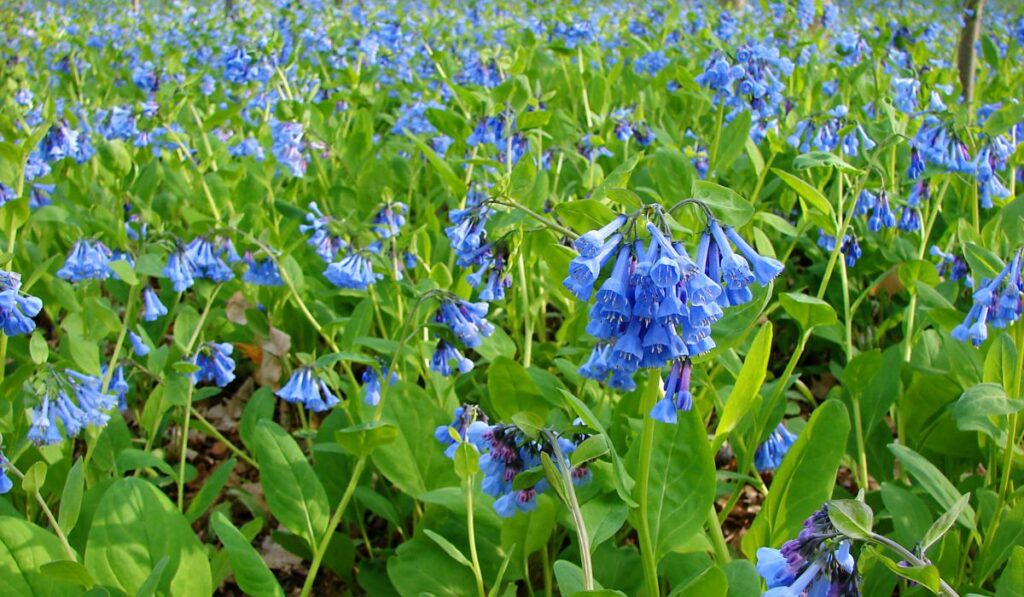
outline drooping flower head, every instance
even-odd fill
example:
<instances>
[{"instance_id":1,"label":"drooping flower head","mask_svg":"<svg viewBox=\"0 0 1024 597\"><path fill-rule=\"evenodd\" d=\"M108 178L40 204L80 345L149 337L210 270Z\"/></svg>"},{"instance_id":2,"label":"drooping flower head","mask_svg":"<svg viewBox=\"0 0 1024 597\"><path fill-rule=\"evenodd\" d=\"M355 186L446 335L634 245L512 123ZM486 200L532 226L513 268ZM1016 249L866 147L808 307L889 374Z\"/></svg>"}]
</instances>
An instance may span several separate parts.
<instances>
[{"instance_id":1,"label":"drooping flower head","mask_svg":"<svg viewBox=\"0 0 1024 597\"><path fill-rule=\"evenodd\" d=\"M308 410L315 412L325 412L341 402L322 378L318 377L312 367L303 366L294 370L287 384L276 391L275 395L288 402L301 405Z\"/></svg>"},{"instance_id":2,"label":"drooping flower head","mask_svg":"<svg viewBox=\"0 0 1024 597\"><path fill-rule=\"evenodd\" d=\"M829 520L827 504L805 521L804 526L797 538L787 541L780 550L764 547L757 550L757 571L765 580L768 590L764 595L770 597L798 597L804 595L824 595L840 597L856 597L860 595L859 583L855 559L851 553L852 541L842 535Z\"/></svg>"},{"instance_id":3,"label":"drooping flower head","mask_svg":"<svg viewBox=\"0 0 1024 597\"><path fill-rule=\"evenodd\" d=\"M488 444L483 437L484 433L488 430L487 417L477 405L465 404L455 408L453 422L448 425L440 425L435 430L434 437L441 443L446 446L445 455L449 458L453 458L458 447L461 442L469 442L482 452Z\"/></svg>"},{"instance_id":4,"label":"drooping flower head","mask_svg":"<svg viewBox=\"0 0 1024 597\"><path fill-rule=\"evenodd\" d=\"M0 330L7 336L16 336L30 333L35 329L36 325L33 319L42 309L42 301L38 298L21 292L21 277L19 273L0 270Z\"/></svg>"},{"instance_id":5,"label":"drooping flower head","mask_svg":"<svg viewBox=\"0 0 1024 597\"><path fill-rule=\"evenodd\" d=\"M231 357L233 346L229 343L223 343L209 342L201 347L197 353L192 359L192 363L197 366L198 370L192 373L191 378L193 384L205 382L211 382L222 388L231 383L235 378L234 370L235 362Z\"/></svg>"}]
</instances>

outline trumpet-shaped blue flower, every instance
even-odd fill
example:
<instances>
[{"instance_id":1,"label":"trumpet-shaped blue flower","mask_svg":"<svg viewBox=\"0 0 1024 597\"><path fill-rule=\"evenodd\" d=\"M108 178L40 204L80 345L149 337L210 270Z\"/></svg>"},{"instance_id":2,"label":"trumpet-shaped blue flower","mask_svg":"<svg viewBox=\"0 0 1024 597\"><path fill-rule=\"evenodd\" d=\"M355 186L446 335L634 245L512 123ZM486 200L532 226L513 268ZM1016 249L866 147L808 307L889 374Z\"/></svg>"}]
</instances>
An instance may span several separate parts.
<instances>
[{"instance_id":1,"label":"trumpet-shaped blue flower","mask_svg":"<svg viewBox=\"0 0 1024 597\"><path fill-rule=\"evenodd\" d=\"M42 301L36 297L21 292L21 277L17 272L0 271L0 328L6 336L14 336L27 334L35 330L35 323L33 319L42 309Z\"/></svg>"}]
</instances>

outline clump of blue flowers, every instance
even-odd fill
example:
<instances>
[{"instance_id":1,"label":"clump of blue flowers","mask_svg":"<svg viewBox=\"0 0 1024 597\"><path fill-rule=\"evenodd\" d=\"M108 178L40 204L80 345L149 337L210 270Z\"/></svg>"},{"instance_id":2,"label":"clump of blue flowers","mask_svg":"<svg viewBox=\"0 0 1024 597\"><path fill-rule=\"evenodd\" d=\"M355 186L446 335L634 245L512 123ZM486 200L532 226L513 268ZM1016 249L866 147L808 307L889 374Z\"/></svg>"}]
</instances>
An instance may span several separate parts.
<instances>
[{"instance_id":1,"label":"clump of blue flowers","mask_svg":"<svg viewBox=\"0 0 1024 597\"><path fill-rule=\"evenodd\" d=\"M441 444L446 445L445 454L448 458L453 458L460 443L467 442L475 446L481 452L488 444L483 437L489 428L487 417L477 405L465 404L455 408L452 424L446 425L440 425L435 430L434 436Z\"/></svg>"},{"instance_id":2,"label":"clump of blue flowers","mask_svg":"<svg viewBox=\"0 0 1024 597\"><path fill-rule=\"evenodd\" d=\"M33 331L36 326L33 318L42 310L42 301L38 298L21 292L21 275L15 272L0 271L0 328L6 336L14 336L27 334Z\"/></svg>"},{"instance_id":3,"label":"clump of blue flowers","mask_svg":"<svg viewBox=\"0 0 1024 597\"><path fill-rule=\"evenodd\" d=\"M798 437L789 431L783 423L779 423L766 440L760 444L755 455L755 467L760 472L773 471L781 465L783 459Z\"/></svg>"},{"instance_id":4,"label":"clump of blue flowers","mask_svg":"<svg viewBox=\"0 0 1024 597\"><path fill-rule=\"evenodd\" d=\"M313 412L323 412L332 408L340 402L338 398L323 379L317 376L313 368L308 366L303 366L294 370L292 375L288 382L275 393L278 397L287 402L300 405Z\"/></svg>"},{"instance_id":5,"label":"clump of blue flowers","mask_svg":"<svg viewBox=\"0 0 1024 597\"><path fill-rule=\"evenodd\" d=\"M28 439L37 445L49 445L60 443L66 437L76 437L85 427L103 428L111 418L108 413L118 405L119 395L129 390L119 367L110 387L116 394L103 391L103 380L99 377L84 374L68 369L62 373L54 372L46 379L46 387L41 403L32 410L30 427L27 435Z\"/></svg>"},{"instance_id":6,"label":"clump of blue flowers","mask_svg":"<svg viewBox=\"0 0 1024 597\"><path fill-rule=\"evenodd\" d=\"M973 304L964 321L953 329L952 336L962 342L970 341L974 346L979 346L988 338L988 324L998 329L1004 329L1020 318L1022 311L1022 296L1024 296L1024 284L1022 284L1022 253L1024 249L1018 249L1013 258L993 280L982 280L973 294Z\"/></svg>"},{"instance_id":7,"label":"clump of blue flowers","mask_svg":"<svg viewBox=\"0 0 1024 597\"><path fill-rule=\"evenodd\" d=\"M673 369L665 384L665 398L656 405L651 414L661 421L674 422L676 410L688 410L692 403L689 388L692 369L688 359L706 353L716 346L711 336L711 325L723 316L725 308L748 303L752 298L751 284L767 285L783 271L783 265L773 258L760 255L731 227L721 225L706 209L708 227L700 237L694 259L683 243L674 241L663 213L656 207L645 227L650 237L644 241L637 232L640 214L620 215L602 228L585 233L574 242L578 256L571 261L564 285L577 299L589 303L593 299L587 331L599 341L579 373L625 392L635 388L634 375L639 368L659 369L670 363ZM601 281L608 263L612 263L609 275Z\"/></svg>"},{"instance_id":8,"label":"clump of blue flowers","mask_svg":"<svg viewBox=\"0 0 1024 597\"><path fill-rule=\"evenodd\" d=\"M797 538L786 542L781 549L760 548L757 553L757 571L765 580L768 589L764 597L797 597L802 595L852 597L860 595L855 559L851 553L852 541L838 531L829 518L827 505L805 521L804 526Z\"/></svg>"},{"instance_id":9,"label":"clump of blue flowers","mask_svg":"<svg viewBox=\"0 0 1024 597\"><path fill-rule=\"evenodd\" d=\"M219 387L225 387L235 379L235 362L231 357L234 347L229 343L221 343L211 342L202 346L191 362L198 368L191 376L192 383L212 382Z\"/></svg>"}]
</instances>

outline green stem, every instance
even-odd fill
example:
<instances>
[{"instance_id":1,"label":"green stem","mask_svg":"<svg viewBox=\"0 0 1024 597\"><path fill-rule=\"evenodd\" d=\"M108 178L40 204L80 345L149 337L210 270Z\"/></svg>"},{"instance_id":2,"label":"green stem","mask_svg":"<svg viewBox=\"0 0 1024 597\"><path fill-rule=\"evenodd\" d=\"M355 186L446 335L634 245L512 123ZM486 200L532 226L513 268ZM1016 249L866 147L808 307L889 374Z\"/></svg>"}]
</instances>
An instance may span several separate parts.
<instances>
[{"instance_id":1,"label":"green stem","mask_svg":"<svg viewBox=\"0 0 1024 597\"><path fill-rule=\"evenodd\" d=\"M191 406L191 414L204 429L204 432L210 435L215 439L223 443L235 454L255 469L259 470L259 465L251 456L228 439L197 411Z\"/></svg>"},{"instance_id":2,"label":"green stem","mask_svg":"<svg viewBox=\"0 0 1024 597\"><path fill-rule=\"evenodd\" d=\"M477 587L479 597L486 597L486 593L483 580L476 546L473 502L474 480L476 475L467 476L466 487L467 524L470 553L473 571Z\"/></svg>"},{"instance_id":3,"label":"green stem","mask_svg":"<svg viewBox=\"0 0 1024 597\"><path fill-rule=\"evenodd\" d=\"M140 293L142 286L141 282L130 288L123 316L121 328L105 373L102 380L101 389L101 393L105 394L109 388L110 383L117 363L129 328L134 306Z\"/></svg>"},{"instance_id":4,"label":"green stem","mask_svg":"<svg viewBox=\"0 0 1024 597\"><path fill-rule=\"evenodd\" d=\"M641 437L639 468L636 485L639 521L637 530L642 561L646 592L646 597L655 597L661 594L657 572L657 564L651 532L648 508L649 480L654 440L655 420L648 414L659 398L660 388L660 372L653 375L648 377L646 390L642 402L643 427Z\"/></svg>"},{"instance_id":5,"label":"green stem","mask_svg":"<svg viewBox=\"0 0 1024 597\"><path fill-rule=\"evenodd\" d=\"M870 537L872 541L880 544L890 549L901 556L908 562L916 566L925 566L929 564L921 559L898 543L880 534L871 533ZM940 592L948 597L959 597L958 593L943 580L940 578Z\"/></svg>"},{"instance_id":6,"label":"green stem","mask_svg":"<svg viewBox=\"0 0 1024 597\"><path fill-rule=\"evenodd\" d=\"M538 213L524 205L510 198L504 198L499 200L494 200L491 202L501 205L517 209L548 227L564 235L573 240L579 237L577 233Z\"/></svg>"},{"instance_id":7,"label":"green stem","mask_svg":"<svg viewBox=\"0 0 1024 597\"><path fill-rule=\"evenodd\" d=\"M719 566L723 566L731 561L731 557L720 524L717 512L715 511L714 504L709 509L706 522L709 528L708 529L715 555L716 562Z\"/></svg>"},{"instance_id":8,"label":"green stem","mask_svg":"<svg viewBox=\"0 0 1024 597\"><path fill-rule=\"evenodd\" d=\"M523 328L523 367L529 368L532 361L532 345L534 326L532 314L529 304L530 295L528 285L529 278L526 274L525 263L522 250L520 250L518 255L517 266L521 293Z\"/></svg>"},{"instance_id":9,"label":"green stem","mask_svg":"<svg viewBox=\"0 0 1024 597\"><path fill-rule=\"evenodd\" d=\"M301 597L307 597L311 593L319 568L335 530L340 523L343 514L354 493L368 458L364 455L358 459L354 468L352 474L337 508L331 518L324 536L315 551L301 591Z\"/></svg>"},{"instance_id":10,"label":"green stem","mask_svg":"<svg viewBox=\"0 0 1024 597\"><path fill-rule=\"evenodd\" d=\"M720 103L716 119L716 127L712 145L709 154L710 173L715 173L719 165L717 161L724 120L725 103Z\"/></svg>"},{"instance_id":11,"label":"green stem","mask_svg":"<svg viewBox=\"0 0 1024 597\"><path fill-rule=\"evenodd\" d=\"M78 558L71 546L66 536L60 527L52 512L39 492L37 487L32 492L33 497L43 512L52 528L59 539L70 561L78 562ZM9 461L5 464L5 468L21 480L24 481L24 474L14 466L13 462Z\"/></svg>"},{"instance_id":12,"label":"green stem","mask_svg":"<svg viewBox=\"0 0 1024 597\"><path fill-rule=\"evenodd\" d=\"M567 460L557 440L551 432L543 431L544 435L554 452L557 463L556 467L561 474L565 497L576 528L583 574L584 591L594 591L593 568L591 558L589 538L586 527L575 491L569 468L566 464Z\"/></svg>"},{"instance_id":13,"label":"green stem","mask_svg":"<svg viewBox=\"0 0 1024 597\"><path fill-rule=\"evenodd\" d=\"M177 504L180 511L184 512L184 492L188 437L190 427L194 384L190 381L188 384L188 391L186 395L187 403L183 409L183 414L184 420L182 426L182 435L177 484Z\"/></svg>"},{"instance_id":14,"label":"green stem","mask_svg":"<svg viewBox=\"0 0 1024 597\"><path fill-rule=\"evenodd\" d=\"M552 597L553 593L553 588L552 569L550 563L549 546L545 544L541 553L544 588L545 597Z\"/></svg>"}]
</instances>

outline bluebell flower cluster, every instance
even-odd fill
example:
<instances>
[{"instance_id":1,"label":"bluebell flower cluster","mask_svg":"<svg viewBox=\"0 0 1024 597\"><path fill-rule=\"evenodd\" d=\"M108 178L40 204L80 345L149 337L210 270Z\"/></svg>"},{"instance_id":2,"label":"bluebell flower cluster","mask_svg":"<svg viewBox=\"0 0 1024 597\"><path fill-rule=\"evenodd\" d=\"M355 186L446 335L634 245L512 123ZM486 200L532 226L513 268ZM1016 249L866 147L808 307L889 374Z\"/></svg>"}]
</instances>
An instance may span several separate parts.
<instances>
[{"instance_id":1,"label":"bluebell flower cluster","mask_svg":"<svg viewBox=\"0 0 1024 597\"><path fill-rule=\"evenodd\" d=\"M510 111L504 111L494 116L490 116L480 119L473 131L467 138L466 143L472 147L487 145L493 146L496 152L494 160L501 164L511 163L513 165L518 164L519 160L529 152L529 141L525 134L516 129L516 115Z\"/></svg>"},{"instance_id":2,"label":"bluebell flower cluster","mask_svg":"<svg viewBox=\"0 0 1024 597\"><path fill-rule=\"evenodd\" d=\"M655 50L641 56L633 63L633 70L638 75L655 76L669 64L669 60L663 51Z\"/></svg>"},{"instance_id":3,"label":"bluebell flower cluster","mask_svg":"<svg viewBox=\"0 0 1024 597\"><path fill-rule=\"evenodd\" d=\"M339 288L363 291L383 278L383 274L375 273L367 253L362 251L352 250L339 261L330 263L324 272L325 277L333 284Z\"/></svg>"},{"instance_id":4,"label":"bluebell flower cluster","mask_svg":"<svg viewBox=\"0 0 1024 597\"><path fill-rule=\"evenodd\" d=\"M825 114L825 118L817 122L813 119L806 119L798 123L795 130L786 140L789 145L805 153L813 150L831 152L841 147L844 154L852 156L858 156L861 150L869 151L876 147L875 143L859 123L855 124L852 130L842 136L838 134L846 125L848 108L842 104L837 106Z\"/></svg>"},{"instance_id":5,"label":"bluebell flower cluster","mask_svg":"<svg viewBox=\"0 0 1024 597\"><path fill-rule=\"evenodd\" d=\"M798 437L789 431L783 423L779 423L766 440L759 445L755 454L755 467L760 472L772 471L778 468L791 447Z\"/></svg>"},{"instance_id":6,"label":"bluebell flower cluster","mask_svg":"<svg viewBox=\"0 0 1024 597\"><path fill-rule=\"evenodd\" d=\"M163 273L171 282L176 292L182 292L192 287L197 279L205 279L218 283L226 282L235 276L228 262L235 263L241 261L230 240L222 239L213 240L200 236L170 254Z\"/></svg>"},{"instance_id":7,"label":"bluebell flower cluster","mask_svg":"<svg viewBox=\"0 0 1024 597\"><path fill-rule=\"evenodd\" d=\"M855 559L851 552L852 542L838 531L830 521L826 506L807 519L797 538L787 541L781 549L761 548L757 550L757 571L765 581L768 588L763 597L787 597L816 596L859 597L860 591Z\"/></svg>"},{"instance_id":8,"label":"bluebell flower cluster","mask_svg":"<svg viewBox=\"0 0 1024 597\"><path fill-rule=\"evenodd\" d=\"M375 406L379 404L382 397L382 393L381 372L389 381L389 385L393 385L398 382L398 376L397 372L390 372L389 376L387 367L382 365L380 374L374 367L367 367L361 375L364 403L368 405Z\"/></svg>"},{"instance_id":9,"label":"bluebell flower cluster","mask_svg":"<svg viewBox=\"0 0 1024 597\"><path fill-rule=\"evenodd\" d=\"M336 406L340 401L323 379L318 376L312 367L303 366L294 370L288 382L275 393L278 397L287 402L300 405L306 409L315 412L324 412Z\"/></svg>"},{"instance_id":10,"label":"bluebell flower cluster","mask_svg":"<svg viewBox=\"0 0 1024 597\"><path fill-rule=\"evenodd\" d=\"M373 230L381 239L389 239L397 236L406 223L406 215L408 208L403 202L386 202L375 215L373 221Z\"/></svg>"},{"instance_id":11,"label":"bluebell flower cluster","mask_svg":"<svg viewBox=\"0 0 1024 597\"><path fill-rule=\"evenodd\" d=\"M247 283L260 286L282 286L283 282L274 259L267 257L260 259L256 259L253 255L251 251L247 251L241 260L249 266L247 270L242 276L242 280Z\"/></svg>"},{"instance_id":12,"label":"bluebell flower cluster","mask_svg":"<svg viewBox=\"0 0 1024 597\"><path fill-rule=\"evenodd\" d=\"M916 179L923 173L926 161L947 171L975 175L977 168L969 153L967 146L950 127L943 123L933 115L928 115L912 139L911 144L912 150L911 165L907 175L912 179Z\"/></svg>"},{"instance_id":13,"label":"bluebell flower cluster","mask_svg":"<svg viewBox=\"0 0 1024 597\"><path fill-rule=\"evenodd\" d=\"M21 275L16 272L0 270L0 330L7 336L14 336L27 334L33 331L37 325L33 319L42 310L42 301L38 298L21 292Z\"/></svg>"},{"instance_id":14,"label":"bluebell flower cluster","mask_svg":"<svg viewBox=\"0 0 1024 597\"><path fill-rule=\"evenodd\" d=\"M931 256L939 258L939 261L936 265L937 274L941 277L956 282L962 280L967 288L973 288L973 280L966 260L962 257L949 252L945 252L937 246L933 245L929 252Z\"/></svg>"},{"instance_id":15,"label":"bluebell flower cluster","mask_svg":"<svg viewBox=\"0 0 1024 597\"><path fill-rule=\"evenodd\" d=\"M564 285L578 300L588 302L595 297L586 331L599 340L580 372L584 376L605 383L618 390L629 391L635 387L633 376L639 368L659 369L673 362L673 370L666 382L664 399L654 410L659 420L670 421L676 410L689 408L689 366L685 359L706 353L715 346L711 333L711 325L723 316L724 308L744 304L752 299L751 284L767 285L783 271L783 265L773 258L760 255L731 227L722 227L708 212L708 229L701 235L695 260L682 243L672 241L668 231L649 221L646 227L651 239L646 242L636 237L636 217L619 216L603 228L583 234L574 242L578 256L571 261ZM613 262L610 275L599 285L602 273L609 262ZM626 243L623 230L635 237Z\"/></svg>"},{"instance_id":16,"label":"bluebell flower cluster","mask_svg":"<svg viewBox=\"0 0 1024 597\"><path fill-rule=\"evenodd\" d=\"M447 297L441 301L441 305L435 313L435 321L448 327L458 340L465 346L469 348L476 348L483 342L483 338L490 336L494 332L494 327L486 318L489 309L488 302L471 302L453 297Z\"/></svg>"},{"instance_id":17,"label":"bluebell flower cluster","mask_svg":"<svg viewBox=\"0 0 1024 597\"><path fill-rule=\"evenodd\" d=\"M794 65L791 59L781 56L777 47L759 43L741 45L736 51L734 64L729 62L729 57L720 52L715 52L704 64L704 71L695 77L696 83L714 92L713 100L716 105L724 103L726 110L725 119L730 122L742 111L749 110L752 116L751 139L756 143L761 142L769 132L778 129L778 115L785 107L785 85L781 80L792 73Z\"/></svg>"},{"instance_id":18,"label":"bluebell flower cluster","mask_svg":"<svg viewBox=\"0 0 1024 597\"><path fill-rule=\"evenodd\" d=\"M311 202L307 205L309 210L305 217L306 223L299 226L300 232L311 235L306 243L313 247L318 256L327 263L333 262L337 253L347 247L347 243L342 239L331 234L329 228L330 218L323 213L316 202Z\"/></svg>"},{"instance_id":19,"label":"bluebell flower cluster","mask_svg":"<svg viewBox=\"0 0 1024 597\"><path fill-rule=\"evenodd\" d=\"M205 382L211 382L222 388L231 383L235 378L235 360L231 357L234 347L229 343L210 342L203 345L196 354L192 357L191 361L198 369L191 374L191 380L194 385Z\"/></svg>"},{"instance_id":20,"label":"bluebell flower cluster","mask_svg":"<svg viewBox=\"0 0 1024 597\"><path fill-rule=\"evenodd\" d=\"M434 436L436 440L446 446L445 455L453 459L460 443L468 442L482 452L489 444L484 439L484 434L489 430L488 418L478 406L470 404L463 404L455 409L452 423L448 425L440 425L435 430Z\"/></svg>"},{"instance_id":21,"label":"bluebell flower cluster","mask_svg":"<svg viewBox=\"0 0 1024 597\"><path fill-rule=\"evenodd\" d=\"M435 351L432 356L430 363L430 369L445 377L450 377L457 371L463 374L467 373L473 369L474 365L473 361L461 353L458 348L447 342L443 339L439 339Z\"/></svg>"},{"instance_id":22,"label":"bluebell flower cluster","mask_svg":"<svg viewBox=\"0 0 1024 597\"><path fill-rule=\"evenodd\" d=\"M625 142L632 140L642 147L648 147L655 139L655 134L644 121L633 119L633 108L621 108L614 111L610 115L615 124L614 129L614 134L620 141Z\"/></svg>"},{"instance_id":23,"label":"bluebell flower cluster","mask_svg":"<svg viewBox=\"0 0 1024 597\"><path fill-rule=\"evenodd\" d=\"M161 302L159 297L152 287L147 286L142 293L143 304L141 314L143 321L148 322L152 322L162 317L168 313L166 306Z\"/></svg>"},{"instance_id":24,"label":"bluebell flower cluster","mask_svg":"<svg viewBox=\"0 0 1024 597\"><path fill-rule=\"evenodd\" d=\"M550 486L543 476L532 486L516 489L513 483L519 473L541 467L541 453L547 453L559 466L570 467L569 462L558 463L552 447L541 441L532 440L513 425L498 424L482 429L469 427L473 435L468 439L480 448L482 454L479 460L480 470L485 474L480 486L484 493L495 498L494 509L502 517L511 517L517 512L530 512L536 508L538 496ZM555 436L561 450L566 459L587 436L579 433L571 438ZM593 474L585 463L571 469L570 473L574 484L578 485L588 482Z\"/></svg>"},{"instance_id":25,"label":"bluebell flower cluster","mask_svg":"<svg viewBox=\"0 0 1024 597\"><path fill-rule=\"evenodd\" d=\"M32 409L30 427L27 435L28 439L37 445L49 445L60 443L66 437L75 438L86 427L103 428L111 418L108 413L118 405L118 395L102 392L102 378L67 369L62 373L53 373L47 382L48 386L39 405ZM127 385L118 367L118 374L113 375L110 388L119 393L128 391Z\"/></svg>"},{"instance_id":26,"label":"bluebell flower cluster","mask_svg":"<svg viewBox=\"0 0 1024 597\"><path fill-rule=\"evenodd\" d=\"M591 135L585 134L576 145L577 152L589 162L592 162L600 157L614 157L613 152L604 145L595 145Z\"/></svg>"},{"instance_id":27,"label":"bluebell flower cluster","mask_svg":"<svg viewBox=\"0 0 1024 597\"><path fill-rule=\"evenodd\" d=\"M305 130L301 123L293 122L272 121L270 125L272 140L272 152L280 165L288 170L292 176L299 178L304 177L308 163L308 158L304 141Z\"/></svg>"},{"instance_id":28,"label":"bluebell flower cluster","mask_svg":"<svg viewBox=\"0 0 1024 597\"><path fill-rule=\"evenodd\" d=\"M9 462L1 450L0 452L0 495L7 494L13 487L13 482L7 474L7 469L9 465Z\"/></svg>"},{"instance_id":29,"label":"bluebell flower cluster","mask_svg":"<svg viewBox=\"0 0 1024 597\"><path fill-rule=\"evenodd\" d=\"M444 229L456 257L456 263L464 268L475 264L488 252L480 250L487 245L487 232L485 227L490 217L494 214L494 210L487 203L488 196L485 190L476 187L468 192L464 208L449 210L450 225Z\"/></svg>"},{"instance_id":30,"label":"bluebell flower cluster","mask_svg":"<svg viewBox=\"0 0 1024 597\"><path fill-rule=\"evenodd\" d=\"M57 272L57 276L72 283L88 280L103 280L109 278L112 273L109 267L112 253L102 242L85 239L76 242L64 264Z\"/></svg>"},{"instance_id":31,"label":"bluebell flower cluster","mask_svg":"<svg viewBox=\"0 0 1024 597\"><path fill-rule=\"evenodd\" d=\"M844 261L847 267L854 267L863 254L862 250L855 234L846 234L844 237L840 250L844 257ZM816 244L830 254L835 249L836 243L836 237L828 234L823 230L819 229L819 238Z\"/></svg>"},{"instance_id":32,"label":"bluebell flower cluster","mask_svg":"<svg viewBox=\"0 0 1024 597\"><path fill-rule=\"evenodd\" d=\"M998 329L1004 329L1020 318L1022 310L1022 297L1024 297L1024 282L1022 282L1022 253L1024 249L1018 249L1011 260L993 280L982 280L973 293L973 304L964 321L953 329L952 336L962 342L969 342L979 347L988 337L988 324Z\"/></svg>"},{"instance_id":33,"label":"bluebell flower cluster","mask_svg":"<svg viewBox=\"0 0 1024 597\"><path fill-rule=\"evenodd\" d=\"M150 351L150 347L145 342L142 337L133 331L128 331L128 337L133 348L135 355L140 357L148 355Z\"/></svg>"}]
</instances>

